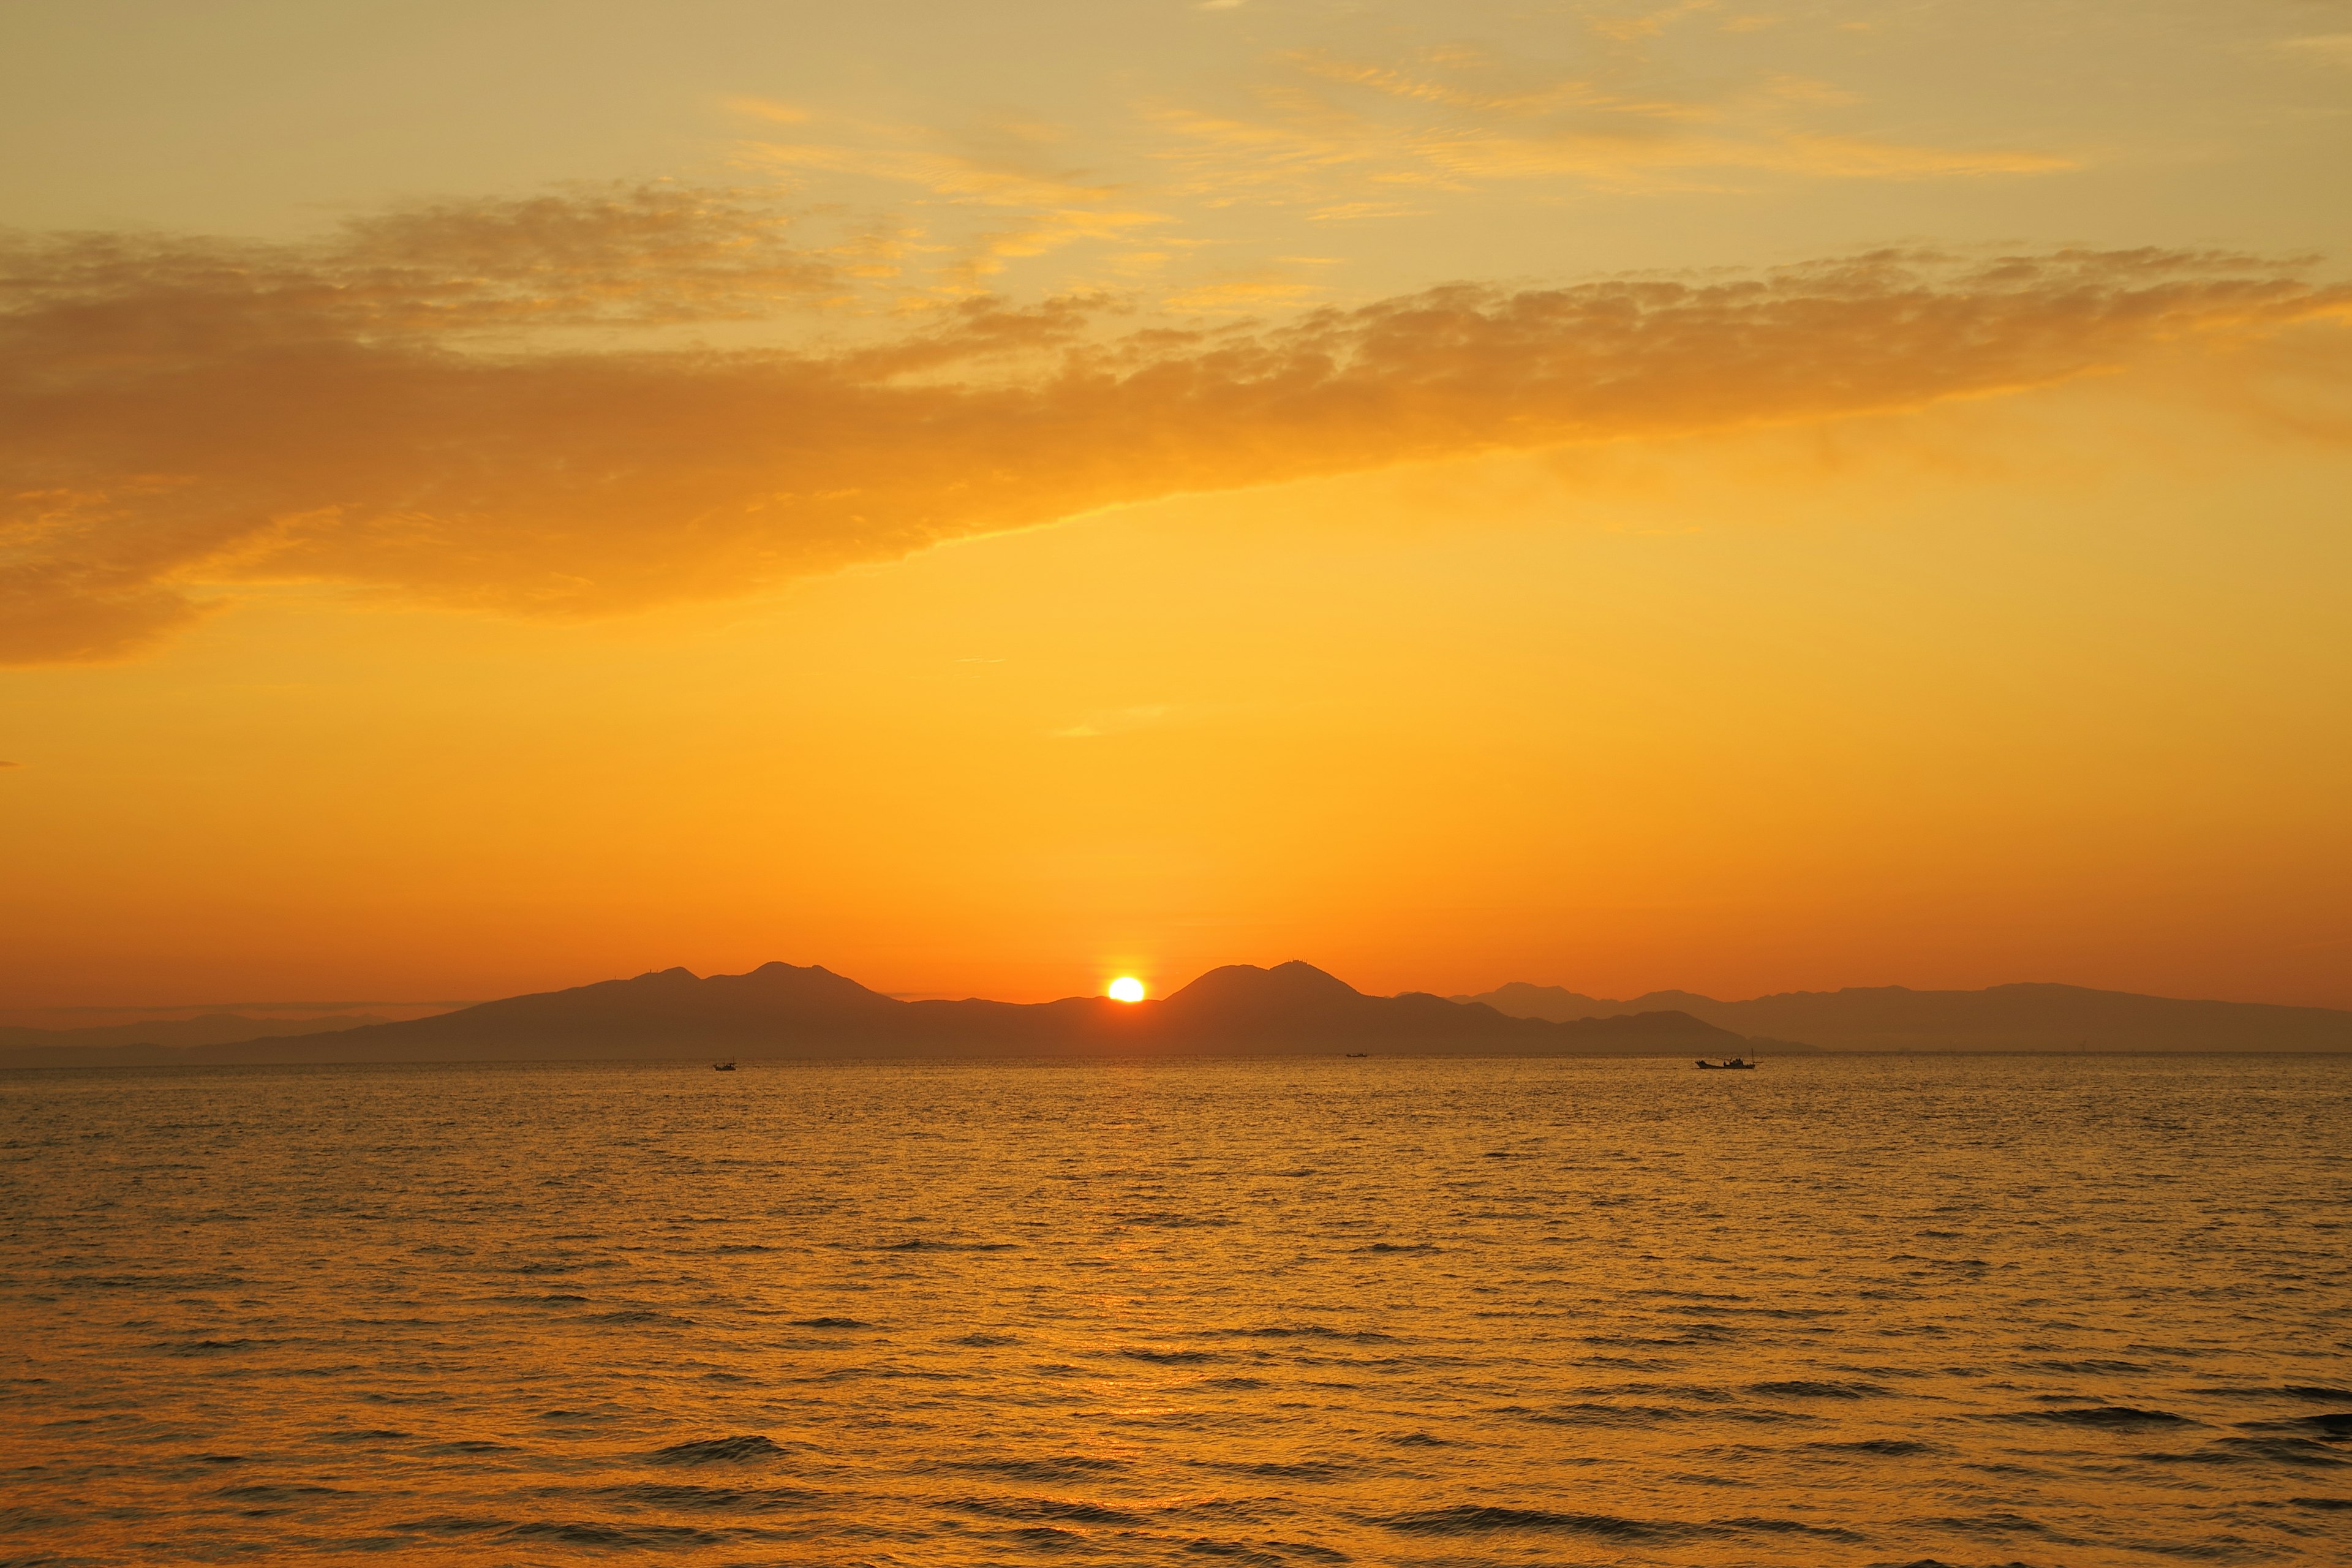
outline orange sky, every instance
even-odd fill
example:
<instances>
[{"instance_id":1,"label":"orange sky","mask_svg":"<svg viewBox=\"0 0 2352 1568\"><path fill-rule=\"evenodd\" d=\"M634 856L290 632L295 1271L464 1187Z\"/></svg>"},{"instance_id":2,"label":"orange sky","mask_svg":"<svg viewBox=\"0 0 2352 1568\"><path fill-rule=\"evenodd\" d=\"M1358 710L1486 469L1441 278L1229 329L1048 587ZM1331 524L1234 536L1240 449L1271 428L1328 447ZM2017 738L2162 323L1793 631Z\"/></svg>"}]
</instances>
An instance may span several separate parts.
<instances>
[{"instance_id":1,"label":"orange sky","mask_svg":"<svg viewBox=\"0 0 2352 1568\"><path fill-rule=\"evenodd\" d=\"M1215 963L1307 958L1368 989L1469 990L1521 978L1607 994L2024 980L2352 1007L2352 300L2342 187L2352 6L1926 6L1035 5L1008 14L898 3L832 16L771 5L428 5L379 14L264 3L214 14L35 0L0 16L0 135L47 151L2 176L0 659L0 1009L254 998L491 996L663 967L819 962L886 990L1045 998L1136 972L1161 991Z\"/></svg>"}]
</instances>

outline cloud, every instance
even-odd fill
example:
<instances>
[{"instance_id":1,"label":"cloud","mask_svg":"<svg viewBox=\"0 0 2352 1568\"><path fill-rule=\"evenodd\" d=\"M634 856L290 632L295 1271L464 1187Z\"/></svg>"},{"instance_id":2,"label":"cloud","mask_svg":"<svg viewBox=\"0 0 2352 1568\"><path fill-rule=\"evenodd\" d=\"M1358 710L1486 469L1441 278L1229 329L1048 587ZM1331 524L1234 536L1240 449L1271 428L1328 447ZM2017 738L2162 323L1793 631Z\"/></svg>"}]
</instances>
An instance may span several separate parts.
<instances>
[{"instance_id":1,"label":"cloud","mask_svg":"<svg viewBox=\"0 0 2352 1568\"><path fill-rule=\"evenodd\" d=\"M2352 33L2299 37L2280 41L2275 47L2280 50L2308 59L2338 66L2352 67Z\"/></svg>"},{"instance_id":2,"label":"cloud","mask_svg":"<svg viewBox=\"0 0 2352 1568\"><path fill-rule=\"evenodd\" d=\"M641 186L587 188L529 199L418 205L349 221L326 242L286 246L138 234L86 234L15 238L0 248L0 295L11 334L58 371L131 351L148 357L180 350L200 355L230 342L315 341L321 332L370 341L405 335L752 320L839 289L842 279L834 258L793 247L790 217L750 193L656 183Z\"/></svg>"},{"instance_id":3,"label":"cloud","mask_svg":"<svg viewBox=\"0 0 2352 1568\"><path fill-rule=\"evenodd\" d=\"M782 250L764 221L725 197L671 192L611 209L439 208L361 224L310 252L96 235L20 245L0 276L0 659L21 663L121 658L188 625L237 583L306 582L521 615L583 616L747 595L802 576L1132 502L1448 457L1884 411L2038 384L2123 363L2154 343L2200 332L2238 338L2345 308L2347 295L2242 257L2072 250L1978 261L1889 251L1738 278L1624 279L1516 290L1471 284L1218 330L1133 324L1099 299L1022 307L981 298L926 314L887 339L821 352L665 350L530 339L524 324L729 317L826 286L824 265Z\"/></svg>"},{"instance_id":4,"label":"cloud","mask_svg":"<svg viewBox=\"0 0 2352 1568\"><path fill-rule=\"evenodd\" d=\"M1137 206L1118 184L1054 163L1045 153L1061 137L1053 126L1006 121L994 125L985 152L940 145L941 133L926 127L861 121L832 126L833 140L814 140L814 130L799 141L749 140L739 150L749 163L797 175L812 173L843 175L912 187L930 203L1014 214L1008 226L985 230L942 247L958 253L945 269L945 281L952 291L972 292L1012 260L1045 255L1087 240L1132 241L1144 230L1173 222L1167 214ZM732 100L730 107L757 121L807 125L814 118L803 110L749 98Z\"/></svg>"},{"instance_id":5,"label":"cloud","mask_svg":"<svg viewBox=\"0 0 2352 1568\"><path fill-rule=\"evenodd\" d=\"M1164 705L1144 705L1097 712L1074 726L1047 731L1050 739L1089 739L1129 733L1159 724L1168 717L1171 709Z\"/></svg>"},{"instance_id":6,"label":"cloud","mask_svg":"<svg viewBox=\"0 0 2352 1568\"><path fill-rule=\"evenodd\" d=\"M1768 75L1744 85L1666 92L1649 83L1655 72L1612 60L1586 72L1549 74L1453 45L1423 50L1404 61L1373 62L1303 50L1281 58L1283 75L1261 86L1255 110L1217 112L1162 104L1148 113L1173 146L1160 156L1180 172L1176 193L1213 205L1245 201L1316 206L1321 215L1354 216L1413 210L1395 200L1404 189L1464 191L1492 183L1541 181L1609 191L1707 190L1734 176L1763 174L1818 179L1916 180L2042 174L2075 167L2069 157L2011 148L1943 148L1834 130L1817 121L1856 100L1833 86L1786 74ZM1695 8L1685 5L1595 26L1620 44L1644 38Z\"/></svg>"}]
</instances>

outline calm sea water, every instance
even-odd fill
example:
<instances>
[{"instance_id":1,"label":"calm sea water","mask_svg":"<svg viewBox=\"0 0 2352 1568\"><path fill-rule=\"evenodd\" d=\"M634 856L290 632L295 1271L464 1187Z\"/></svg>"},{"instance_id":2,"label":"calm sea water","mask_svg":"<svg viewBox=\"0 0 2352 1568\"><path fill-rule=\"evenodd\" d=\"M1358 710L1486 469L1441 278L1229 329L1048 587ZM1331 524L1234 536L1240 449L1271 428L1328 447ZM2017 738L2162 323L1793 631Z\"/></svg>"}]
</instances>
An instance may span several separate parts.
<instances>
[{"instance_id":1,"label":"calm sea water","mask_svg":"<svg viewBox=\"0 0 2352 1568\"><path fill-rule=\"evenodd\" d=\"M709 1564L2236 1563L2352 1561L2352 1059L1782 1059L1744 1075L1654 1062L1338 1060L1060 1066L576 1066L190 1069L0 1075L1 1563L37 1564L255 1561L553 1563L640 1556Z\"/></svg>"}]
</instances>

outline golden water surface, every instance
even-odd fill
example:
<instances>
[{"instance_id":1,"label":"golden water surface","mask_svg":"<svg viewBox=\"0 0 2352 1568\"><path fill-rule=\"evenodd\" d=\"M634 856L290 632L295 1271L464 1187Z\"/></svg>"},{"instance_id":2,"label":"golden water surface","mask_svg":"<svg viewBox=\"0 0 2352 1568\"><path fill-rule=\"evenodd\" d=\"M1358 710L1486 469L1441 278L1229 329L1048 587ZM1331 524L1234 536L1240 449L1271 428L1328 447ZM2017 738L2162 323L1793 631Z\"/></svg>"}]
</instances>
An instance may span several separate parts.
<instances>
[{"instance_id":1,"label":"golden water surface","mask_svg":"<svg viewBox=\"0 0 2352 1568\"><path fill-rule=\"evenodd\" d=\"M168 1069L0 1074L1 1563L675 1561L707 1564L2352 1563L2352 1059L2200 1058L1784 1058L1734 1075L1664 1062L1311 1058L1139 1065L634 1065Z\"/></svg>"}]
</instances>

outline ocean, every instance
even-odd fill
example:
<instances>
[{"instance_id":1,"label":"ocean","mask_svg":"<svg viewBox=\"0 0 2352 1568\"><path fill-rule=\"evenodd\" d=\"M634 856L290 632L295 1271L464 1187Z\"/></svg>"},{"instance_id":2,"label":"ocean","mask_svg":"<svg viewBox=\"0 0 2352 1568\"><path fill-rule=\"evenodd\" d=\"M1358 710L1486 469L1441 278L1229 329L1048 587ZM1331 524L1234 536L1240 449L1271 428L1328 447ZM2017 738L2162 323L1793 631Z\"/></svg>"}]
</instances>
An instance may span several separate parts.
<instances>
[{"instance_id":1,"label":"ocean","mask_svg":"<svg viewBox=\"0 0 2352 1568\"><path fill-rule=\"evenodd\" d=\"M328 1563L820 1564L2143 1564L2352 1563L2352 1058L1786 1058L1736 1074L1672 1061L1311 1058L1140 1063L433 1066L31 1071L0 1074L0 1564Z\"/></svg>"}]
</instances>

